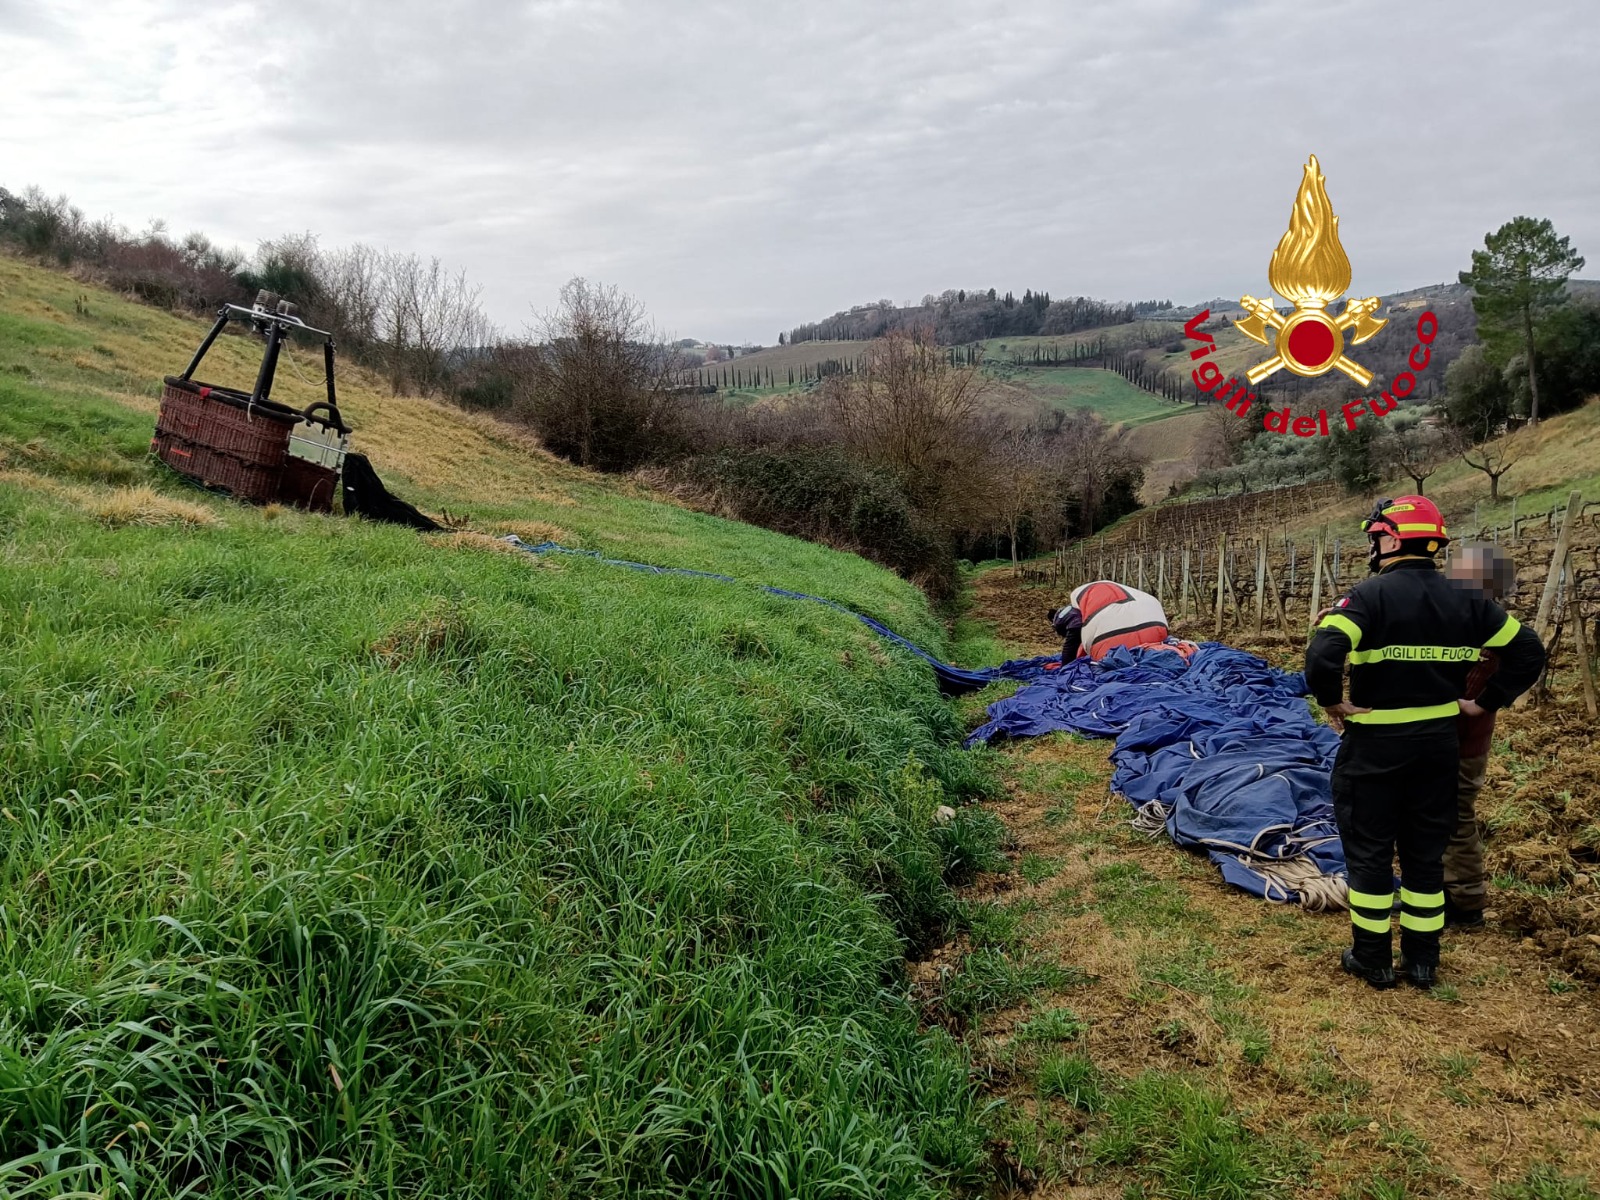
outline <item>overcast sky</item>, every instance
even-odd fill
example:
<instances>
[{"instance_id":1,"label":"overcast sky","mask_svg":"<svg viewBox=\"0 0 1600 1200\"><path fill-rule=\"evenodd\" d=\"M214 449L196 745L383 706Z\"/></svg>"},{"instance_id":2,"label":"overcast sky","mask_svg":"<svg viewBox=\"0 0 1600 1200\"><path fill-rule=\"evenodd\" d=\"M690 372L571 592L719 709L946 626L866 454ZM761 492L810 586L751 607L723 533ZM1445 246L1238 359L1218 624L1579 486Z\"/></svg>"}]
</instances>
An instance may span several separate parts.
<instances>
[{"instance_id":1,"label":"overcast sky","mask_svg":"<svg viewBox=\"0 0 1600 1200\"><path fill-rule=\"evenodd\" d=\"M36 185L135 228L155 217L247 248L279 232L313 230L327 247L357 241L439 257L480 284L491 317L517 331L575 274L623 286L678 336L772 343L779 330L879 296L906 303L951 286L1179 302L1267 291L1265 265L1285 226L1306 155L1319 155L1360 294L1453 279L1487 231L1519 213L1551 218L1600 272L1600 4L1592 0L1346 0L1336 5L1240 0L878 4L852 0L724 4L687 0L444 0L240 5L164 0L0 0L0 187Z\"/></svg>"}]
</instances>

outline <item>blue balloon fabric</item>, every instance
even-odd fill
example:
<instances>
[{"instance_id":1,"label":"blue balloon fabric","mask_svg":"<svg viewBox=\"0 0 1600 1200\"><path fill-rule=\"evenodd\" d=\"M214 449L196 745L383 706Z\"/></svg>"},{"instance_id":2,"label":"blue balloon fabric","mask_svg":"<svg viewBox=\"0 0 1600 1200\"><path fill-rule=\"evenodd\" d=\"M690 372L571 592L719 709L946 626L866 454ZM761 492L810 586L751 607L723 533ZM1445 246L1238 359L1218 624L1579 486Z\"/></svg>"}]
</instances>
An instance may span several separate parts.
<instances>
[{"instance_id":1,"label":"blue balloon fabric","mask_svg":"<svg viewBox=\"0 0 1600 1200\"><path fill-rule=\"evenodd\" d=\"M1205 849L1228 883L1267 899L1319 909L1345 906L1345 864L1334 821L1329 781L1339 736L1310 718L1303 675L1276 670L1259 658L1217 643L1203 643L1189 658L1159 647L1117 648L1098 663L1083 657L1063 665L1053 656L1011 661L996 667L966 670L942 662L877 620L826 598L769 586L766 593L825 605L852 617L932 667L943 693L960 695L1006 679L1021 681L1018 691L988 707L989 721L965 739L968 747L1000 737L1022 738L1060 730L1114 739L1112 788L1136 807L1135 824L1153 832L1163 828L1176 844ZM635 570L737 582L731 575L618 560L551 542L530 545L511 535L503 540L529 553L579 555Z\"/></svg>"},{"instance_id":2,"label":"blue balloon fabric","mask_svg":"<svg viewBox=\"0 0 1600 1200\"><path fill-rule=\"evenodd\" d=\"M1310 717L1303 676L1278 670L1256 657L1217 643L1203 643L1190 659L1161 648L1116 649L1098 664L1082 658L1053 670L1037 668L1015 694L990 706L988 722L969 736L968 745L1001 737L1027 737L1059 729L1114 739L1112 788L1135 806L1141 827L1163 827L1176 844L1204 849L1229 883L1269 899L1320 908L1342 907L1345 865L1334 821L1329 777L1340 738Z\"/></svg>"}]
</instances>

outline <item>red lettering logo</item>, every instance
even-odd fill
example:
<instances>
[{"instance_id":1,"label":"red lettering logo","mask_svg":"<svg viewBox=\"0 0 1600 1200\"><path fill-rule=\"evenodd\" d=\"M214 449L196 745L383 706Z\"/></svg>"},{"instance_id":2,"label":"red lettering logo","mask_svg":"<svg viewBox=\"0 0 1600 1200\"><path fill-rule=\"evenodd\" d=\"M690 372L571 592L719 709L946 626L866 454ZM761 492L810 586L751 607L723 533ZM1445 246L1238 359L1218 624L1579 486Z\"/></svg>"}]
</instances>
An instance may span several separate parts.
<instances>
[{"instance_id":1,"label":"red lettering logo","mask_svg":"<svg viewBox=\"0 0 1600 1200\"><path fill-rule=\"evenodd\" d=\"M1248 315L1233 322L1243 335L1275 350L1274 356L1246 370L1244 383L1226 376L1212 356L1217 350L1215 338L1202 329L1211 312L1206 308L1184 324L1184 335L1198 344L1189 354L1197 364L1190 375L1197 390L1244 419L1258 397L1247 390L1281 369L1309 379L1337 370L1366 388L1375 376L1345 354L1347 334L1351 345L1360 345L1378 333L1389 321L1378 317L1379 297L1345 298L1343 313L1334 318L1327 310L1349 289L1351 273L1317 159L1310 157L1286 232L1273 254L1267 275L1273 290L1294 306L1287 314L1270 302L1245 295L1240 302ZM1378 396L1343 403L1338 414L1343 429L1354 431L1361 416L1384 417L1415 392L1418 374L1428 366L1439 327L1437 315L1427 310L1417 318L1414 343L1406 365ZM1262 411L1263 430L1300 437L1329 436L1334 428L1326 409L1297 417L1288 406Z\"/></svg>"}]
</instances>

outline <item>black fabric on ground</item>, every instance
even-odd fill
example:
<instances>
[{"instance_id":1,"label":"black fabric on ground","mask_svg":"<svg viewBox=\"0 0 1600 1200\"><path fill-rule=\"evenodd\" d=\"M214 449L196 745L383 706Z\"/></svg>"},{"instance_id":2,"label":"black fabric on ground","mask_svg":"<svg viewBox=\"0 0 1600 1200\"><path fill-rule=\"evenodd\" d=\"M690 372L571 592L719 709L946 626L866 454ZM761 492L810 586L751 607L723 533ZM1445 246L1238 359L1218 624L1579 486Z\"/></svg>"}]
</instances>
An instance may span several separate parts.
<instances>
[{"instance_id":1,"label":"black fabric on ground","mask_svg":"<svg viewBox=\"0 0 1600 1200\"><path fill-rule=\"evenodd\" d=\"M358 453L346 453L343 464L343 501L346 514L363 516L373 520L402 525L422 531L442 531L443 527L411 505L390 493L384 486L366 457Z\"/></svg>"}]
</instances>

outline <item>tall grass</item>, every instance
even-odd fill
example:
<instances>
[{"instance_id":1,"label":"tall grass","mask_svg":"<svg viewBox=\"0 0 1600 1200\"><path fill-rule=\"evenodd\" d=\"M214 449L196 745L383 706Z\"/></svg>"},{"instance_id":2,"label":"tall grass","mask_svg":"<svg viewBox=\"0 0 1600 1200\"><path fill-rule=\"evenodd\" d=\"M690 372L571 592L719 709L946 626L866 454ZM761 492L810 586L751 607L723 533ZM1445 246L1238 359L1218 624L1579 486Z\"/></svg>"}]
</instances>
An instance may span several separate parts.
<instances>
[{"instance_id":1,"label":"tall grass","mask_svg":"<svg viewBox=\"0 0 1600 1200\"><path fill-rule=\"evenodd\" d=\"M989 787L985 761L955 750L960 728L927 675L844 616L724 583L636 574L581 559L551 565L352 521L262 513L210 500L218 526L110 524L27 479L37 471L84 488L136 482L179 494L137 458L150 419L90 393L70 398L20 372L0 377L7 473L0 477L0 1103L0 1193L9 1196L927 1196L978 1176L985 1156L963 1056L943 1034L920 1032L901 977L905 948L939 938L955 914L932 812ZM560 523L601 548L808 586L886 616L935 645L938 630L910 587L860 560L579 483ZM546 518L548 506L500 500L497 517Z\"/></svg>"},{"instance_id":2,"label":"tall grass","mask_svg":"<svg viewBox=\"0 0 1600 1200\"><path fill-rule=\"evenodd\" d=\"M844 619L798 620L792 603L715 583L645 577L586 562L542 570L511 556L431 549L408 533L296 517L232 522L227 530L107 529L0 488L10 567L0 578L0 785L9 845L1 880L0 1129L7 1160L50 1150L36 1169L89 1191L124 1182L137 1195L176 1194L188 1179L231 1180L234 1192L465 1194L668 1192L689 1185L768 1193L917 1194L934 1166L970 1170L975 1150L963 1069L950 1051L923 1039L895 993L904 942L935 938L951 914L932 808L981 785L931 687L902 662L875 663ZM18 1191L33 1169L14 1167L0 1185Z\"/></svg>"},{"instance_id":3,"label":"tall grass","mask_svg":"<svg viewBox=\"0 0 1600 1200\"><path fill-rule=\"evenodd\" d=\"M1275 1145L1250 1132L1222 1094L1210 1091L1185 1076L1149 1071L1126 1083L1105 1102L1104 1127L1092 1143L1092 1157L1100 1162L1130 1167L1151 1181L1153 1195L1179 1200L1248 1200L1280 1193L1284 1175L1296 1173L1303 1153L1296 1147Z\"/></svg>"}]
</instances>

